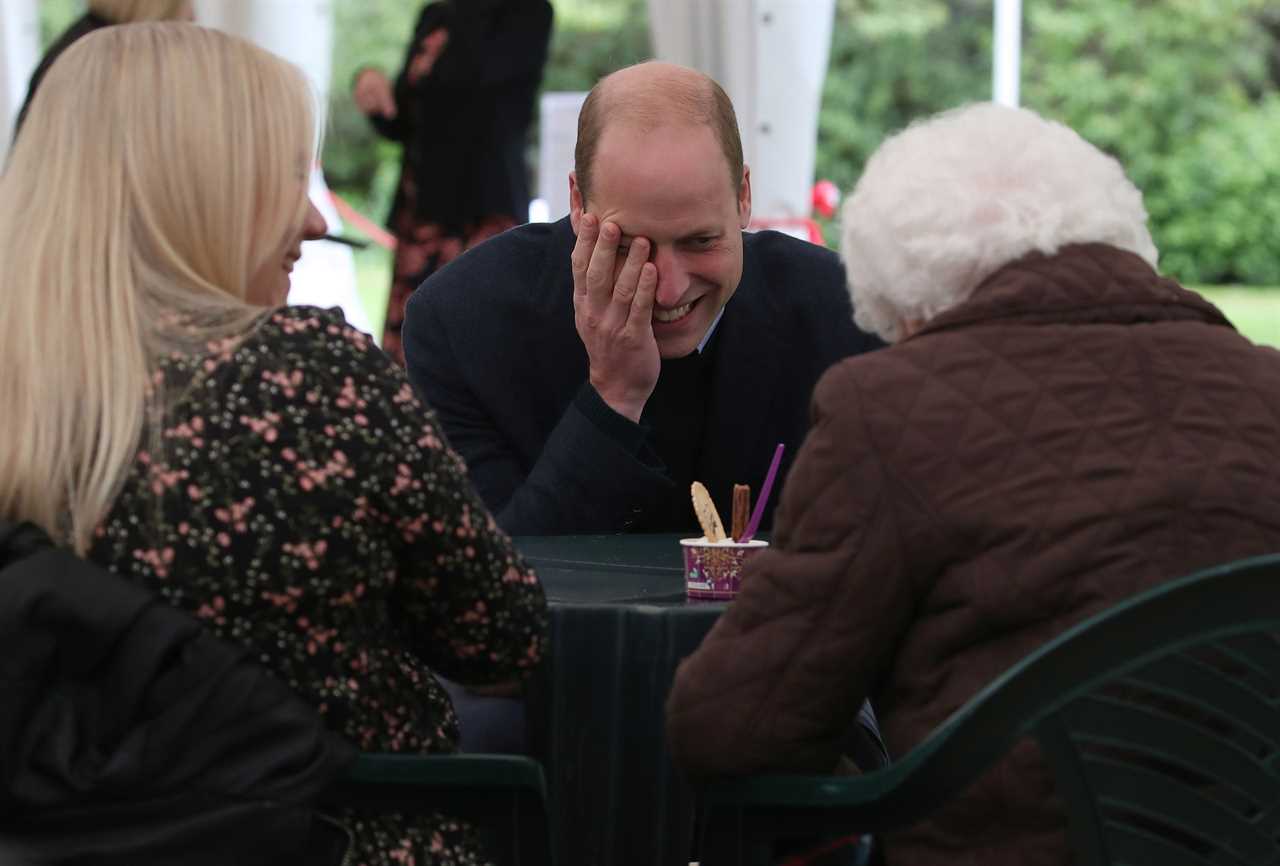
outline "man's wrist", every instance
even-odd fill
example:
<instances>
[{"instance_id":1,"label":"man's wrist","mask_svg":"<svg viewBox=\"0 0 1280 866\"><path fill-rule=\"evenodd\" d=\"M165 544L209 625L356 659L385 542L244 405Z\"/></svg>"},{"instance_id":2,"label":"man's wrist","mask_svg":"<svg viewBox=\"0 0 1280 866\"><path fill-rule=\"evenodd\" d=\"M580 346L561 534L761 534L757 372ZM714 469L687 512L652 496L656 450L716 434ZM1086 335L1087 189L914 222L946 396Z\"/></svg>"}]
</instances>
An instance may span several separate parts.
<instances>
[{"instance_id":1,"label":"man's wrist","mask_svg":"<svg viewBox=\"0 0 1280 866\"><path fill-rule=\"evenodd\" d=\"M610 393L592 379L591 384L604 403L615 412L635 423L639 423L647 398L637 399L633 397L620 397Z\"/></svg>"},{"instance_id":2,"label":"man's wrist","mask_svg":"<svg viewBox=\"0 0 1280 866\"><path fill-rule=\"evenodd\" d=\"M606 404L590 382L586 382L579 390L574 402L578 410L589 423L627 452L638 456L645 447L646 432L643 426L619 414Z\"/></svg>"}]
</instances>

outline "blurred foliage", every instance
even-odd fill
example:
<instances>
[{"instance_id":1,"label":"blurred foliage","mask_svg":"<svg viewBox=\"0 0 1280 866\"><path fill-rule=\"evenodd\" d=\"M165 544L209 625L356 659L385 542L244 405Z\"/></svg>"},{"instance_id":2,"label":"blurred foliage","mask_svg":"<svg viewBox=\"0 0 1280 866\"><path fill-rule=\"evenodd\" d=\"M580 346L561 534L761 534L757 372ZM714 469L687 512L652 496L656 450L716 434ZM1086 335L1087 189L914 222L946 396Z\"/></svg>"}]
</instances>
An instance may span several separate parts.
<instances>
[{"instance_id":1,"label":"blurred foliage","mask_svg":"<svg viewBox=\"0 0 1280 866\"><path fill-rule=\"evenodd\" d=\"M87 7L85 0L39 0L39 13L40 35L43 45L48 45L72 23L75 19L84 14Z\"/></svg>"},{"instance_id":2,"label":"blurred foliage","mask_svg":"<svg viewBox=\"0 0 1280 866\"><path fill-rule=\"evenodd\" d=\"M1023 91L1024 104L1070 125L1090 141L1116 156L1144 195L1163 270L1188 283L1280 283L1280 248L1271 240L1280 210L1280 156L1273 143L1280 139L1280 94L1272 74L1277 42L1268 22L1276 23L1275 0L1125 0L1074 0L1027 4Z\"/></svg>"},{"instance_id":3,"label":"blurred foliage","mask_svg":"<svg viewBox=\"0 0 1280 866\"><path fill-rule=\"evenodd\" d=\"M1280 246L1271 239L1280 218L1280 94L1280 5L1273 0L1030 0L1023 5L1022 102L1075 128L1087 139L1116 156L1144 192L1164 270L1189 283L1280 284ZM818 141L817 174L850 189L869 155L886 136L917 118L964 102L989 98L991 86L992 0L838 0ZM421 4L404 0L335 0L336 36L332 101L324 157L329 182L377 219L386 212L398 168L398 147L377 137L351 101L350 82L356 69L368 63L395 75ZM549 90L585 90L606 72L650 56L645 0L553 0L557 20L543 86ZM83 0L41 0L42 34L47 42L83 10Z\"/></svg>"},{"instance_id":4,"label":"blurred foliage","mask_svg":"<svg viewBox=\"0 0 1280 866\"><path fill-rule=\"evenodd\" d=\"M1280 8L1271 0L1038 0L1024 4L1021 97L1022 104L1074 128L1090 141L1118 158L1144 195L1163 270L1188 283L1280 283L1280 248L1271 240L1280 212L1280 151L1272 144L1280 138ZM981 0L837 0L837 19L820 123L817 172L848 191L881 138L917 118L964 102L990 98L993 3Z\"/></svg>"},{"instance_id":5,"label":"blurred foliage","mask_svg":"<svg viewBox=\"0 0 1280 866\"><path fill-rule=\"evenodd\" d=\"M544 89L550 91L587 91L601 77L616 69L648 59L652 55L648 25L646 0L553 0L556 18L548 62L544 77Z\"/></svg>"},{"instance_id":6,"label":"blurred foliage","mask_svg":"<svg viewBox=\"0 0 1280 866\"><path fill-rule=\"evenodd\" d=\"M846 192L854 185L866 160L886 136L906 126L912 120L961 103L990 98L992 0L837 0L835 25L819 124L817 176L830 179Z\"/></svg>"}]
</instances>

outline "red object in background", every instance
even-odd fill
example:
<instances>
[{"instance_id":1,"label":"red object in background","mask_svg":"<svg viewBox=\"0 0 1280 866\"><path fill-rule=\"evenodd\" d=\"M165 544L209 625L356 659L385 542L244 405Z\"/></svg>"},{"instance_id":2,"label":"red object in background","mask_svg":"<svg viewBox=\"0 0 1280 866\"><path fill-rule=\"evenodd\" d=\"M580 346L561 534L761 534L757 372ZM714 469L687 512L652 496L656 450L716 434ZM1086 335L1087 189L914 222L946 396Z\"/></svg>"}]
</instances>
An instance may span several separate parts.
<instances>
[{"instance_id":1,"label":"red object in background","mask_svg":"<svg viewBox=\"0 0 1280 866\"><path fill-rule=\"evenodd\" d=\"M813 210L823 217L829 219L834 216L840 200L840 193L838 188L831 180L823 179L815 183L812 192L812 204Z\"/></svg>"},{"instance_id":2,"label":"red object in background","mask_svg":"<svg viewBox=\"0 0 1280 866\"><path fill-rule=\"evenodd\" d=\"M394 236L358 212L347 202L336 193L330 190L331 199L341 218L352 227L371 239L375 244L388 250L394 250L397 242Z\"/></svg>"}]
</instances>

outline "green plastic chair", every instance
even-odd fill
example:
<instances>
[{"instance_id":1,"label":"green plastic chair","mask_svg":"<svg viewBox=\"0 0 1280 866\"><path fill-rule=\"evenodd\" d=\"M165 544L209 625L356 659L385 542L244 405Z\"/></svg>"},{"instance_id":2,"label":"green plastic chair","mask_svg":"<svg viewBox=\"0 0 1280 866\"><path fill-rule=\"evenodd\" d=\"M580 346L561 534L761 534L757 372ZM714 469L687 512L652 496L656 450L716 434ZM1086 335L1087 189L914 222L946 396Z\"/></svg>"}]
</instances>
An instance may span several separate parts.
<instances>
[{"instance_id":1,"label":"green plastic chair","mask_svg":"<svg viewBox=\"0 0 1280 866\"><path fill-rule=\"evenodd\" d=\"M427 756L365 753L359 756L333 795L334 802L358 803L363 807L412 814L433 809L470 821L487 841L500 866L554 866L546 807L546 786L541 765L530 758L510 755L478 754Z\"/></svg>"},{"instance_id":2,"label":"green plastic chair","mask_svg":"<svg viewBox=\"0 0 1280 866\"><path fill-rule=\"evenodd\" d=\"M720 783L702 791L703 827L698 839L701 866L771 863L777 840L823 840L859 833L879 833L915 824L957 796L1022 737L1034 736L1042 749L1068 813L1070 839L1079 864L1161 864L1167 866L1280 864L1280 555L1268 555L1206 570L1135 596L1063 633L995 680L900 761L886 769L858 777L770 776Z\"/></svg>"}]
</instances>

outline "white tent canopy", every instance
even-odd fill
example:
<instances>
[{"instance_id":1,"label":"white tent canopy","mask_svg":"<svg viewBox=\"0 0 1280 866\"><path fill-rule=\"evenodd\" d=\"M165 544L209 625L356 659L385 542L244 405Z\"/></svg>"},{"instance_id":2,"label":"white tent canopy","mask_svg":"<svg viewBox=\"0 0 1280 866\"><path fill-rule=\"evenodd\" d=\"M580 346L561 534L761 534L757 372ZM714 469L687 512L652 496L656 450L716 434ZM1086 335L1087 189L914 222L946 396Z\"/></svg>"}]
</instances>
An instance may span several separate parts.
<instances>
[{"instance_id":1,"label":"white tent canopy","mask_svg":"<svg viewBox=\"0 0 1280 866\"><path fill-rule=\"evenodd\" d=\"M809 217L816 151L817 124L830 47L835 0L649 0L650 28L657 57L699 69L718 81L733 101L741 130L745 160L752 170L753 211L758 223L787 225L785 221Z\"/></svg>"}]
</instances>

